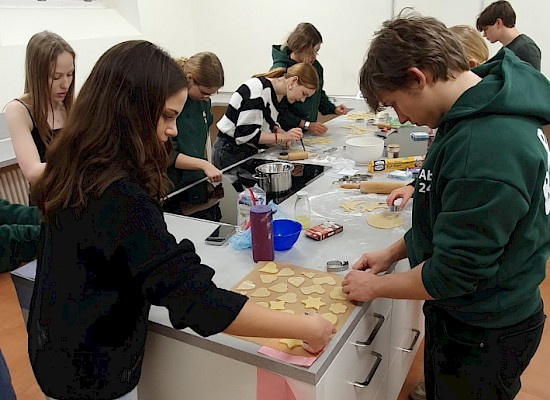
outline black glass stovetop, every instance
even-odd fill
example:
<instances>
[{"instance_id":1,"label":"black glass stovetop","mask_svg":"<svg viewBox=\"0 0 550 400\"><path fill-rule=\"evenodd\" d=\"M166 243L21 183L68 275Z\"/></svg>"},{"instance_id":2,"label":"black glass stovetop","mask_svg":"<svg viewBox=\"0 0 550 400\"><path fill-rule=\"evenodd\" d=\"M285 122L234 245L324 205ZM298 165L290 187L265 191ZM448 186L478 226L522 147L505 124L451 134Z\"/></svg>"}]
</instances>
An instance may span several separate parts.
<instances>
[{"instance_id":1,"label":"black glass stovetop","mask_svg":"<svg viewBox=\"0 0 550 400\"><path fill-rule=\"evenodd\" d=\"M273 160L251 158L224 173L222 183L214 185L206 181L198 183L169 197L163 205L163 211L218 222L237 224L236 216L237 200L239 193L256 184L255 173L255 168L260 165L273 162ZM294 163L294 168L292 172L292 184L289 190L279 193L266 193L266 203L272 202L279 204L306 186L324 172L331 168L317 165Z\"/></svg>"}]
</instances>

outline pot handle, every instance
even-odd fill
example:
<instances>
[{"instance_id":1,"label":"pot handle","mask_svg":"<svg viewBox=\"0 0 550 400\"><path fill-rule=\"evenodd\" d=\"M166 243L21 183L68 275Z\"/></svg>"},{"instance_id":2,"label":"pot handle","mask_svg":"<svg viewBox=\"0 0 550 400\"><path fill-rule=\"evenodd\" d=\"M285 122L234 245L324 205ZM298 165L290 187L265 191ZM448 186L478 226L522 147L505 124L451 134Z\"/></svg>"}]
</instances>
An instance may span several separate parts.
<instances>
[{"instance_id":1,"label":"pot handle","mask_svg":"<svg viewBox=\"0 0 550 400\"><path fill-rule=\"evenodd\" d=\"M266 180L267 178L267 180L270 185L270 176L268 175L257 175L255 174L251 176L258 181Z\"/></svg>"}]
</instances>

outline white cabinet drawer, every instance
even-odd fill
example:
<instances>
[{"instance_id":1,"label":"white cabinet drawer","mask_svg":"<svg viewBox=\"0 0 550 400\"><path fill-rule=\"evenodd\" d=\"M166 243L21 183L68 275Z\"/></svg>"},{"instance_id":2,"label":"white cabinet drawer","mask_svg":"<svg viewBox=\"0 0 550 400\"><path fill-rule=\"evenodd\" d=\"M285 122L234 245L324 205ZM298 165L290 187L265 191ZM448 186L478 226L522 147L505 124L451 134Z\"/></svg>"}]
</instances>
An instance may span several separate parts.
<instances>
[{"instance_id":1,"label":"white cabinet drawer","mask_svg":"<svg viewBox=\"0 0 550 400\"><path fill-rule=\"evenodd\" d=\"M381 385L386 383L387 370L389 365L389 358L390 316L391 302L386 299L379 299L374 302L352 333L340 352L323 377L326 400L341 399L351 400L356 399L373 400Z\"/></svg>"}]
</instances>

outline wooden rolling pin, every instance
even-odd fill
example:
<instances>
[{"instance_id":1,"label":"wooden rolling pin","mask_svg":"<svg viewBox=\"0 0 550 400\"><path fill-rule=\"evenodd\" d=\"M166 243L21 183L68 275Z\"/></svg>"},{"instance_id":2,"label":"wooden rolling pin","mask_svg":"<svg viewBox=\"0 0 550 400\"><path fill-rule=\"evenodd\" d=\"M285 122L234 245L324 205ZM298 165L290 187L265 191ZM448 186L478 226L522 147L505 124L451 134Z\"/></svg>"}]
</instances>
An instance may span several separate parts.
<instances>
[{"instance_id":1,"label":"wooden rolling pin","mask_svg":"<svg viewBox=\"0 0 550 400\"><path fill-rule=\"evenodd\" d=\"M318 153L314 153L303 151L292 151L285 155L279 155L277 159L293 161L296 160L304 160L309 158L310 157L316 157Z\"/></svg>"},{"instance_id":2,"label":"wooden rolling pin","mask_svg":"<svg viewBox=\"0 0 550 400\"><path fill-rule=\"evenodd\" d=\"M394 189L401 188L407 184L403 182L383 181L363 181L359 183L353 183L341 184L341 188L350 189L360 189L360 193L370 193L387 194L391 193Z\"/></svg>"}]
</instances>

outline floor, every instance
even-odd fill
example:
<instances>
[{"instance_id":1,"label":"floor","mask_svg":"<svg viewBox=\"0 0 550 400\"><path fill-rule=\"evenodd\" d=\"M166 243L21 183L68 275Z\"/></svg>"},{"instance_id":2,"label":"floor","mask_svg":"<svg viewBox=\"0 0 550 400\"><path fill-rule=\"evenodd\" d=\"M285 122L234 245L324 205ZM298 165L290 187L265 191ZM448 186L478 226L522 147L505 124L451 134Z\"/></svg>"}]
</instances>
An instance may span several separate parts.
<instances>
[{"instance_id":1,"label":"floor","mask_svg":"<svg viewBox=\"0 0 550 400\"><path fill-rule=\"evenodd\" d=\"M527 369L522 376L522 388L515 400L546 400L550 399L550 384L547 383L550 376L550 364L547 359L550 359L550 322L547 320L541 343L538 350ZM423 342L422 346L419 350L410 370L400 394L397 400L408 400L408 394L422 378L423 362ZM546 278L541 285L541 291L545 304L546 315L550 315L550 275L550 258L546 266Z\"/></svg>"}]
</instances>

